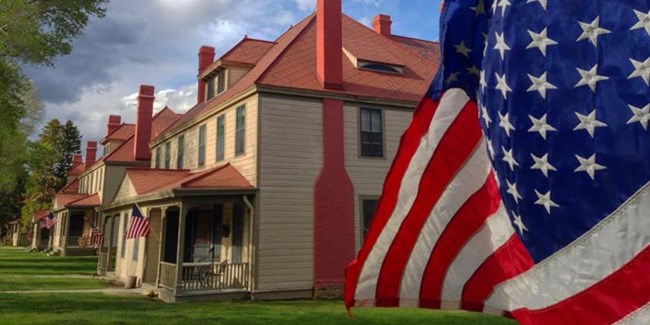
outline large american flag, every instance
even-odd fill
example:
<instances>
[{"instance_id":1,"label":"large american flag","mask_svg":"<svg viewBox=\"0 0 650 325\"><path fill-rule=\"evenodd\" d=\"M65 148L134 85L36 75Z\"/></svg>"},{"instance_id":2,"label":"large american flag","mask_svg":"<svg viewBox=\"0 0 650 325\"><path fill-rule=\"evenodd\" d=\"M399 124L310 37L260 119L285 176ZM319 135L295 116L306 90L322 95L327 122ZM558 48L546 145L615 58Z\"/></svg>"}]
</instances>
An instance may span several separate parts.
<instances>
[{"instance_id":1,"label":"large american flag","mask_svg":"<svg viewBox=\"0 0 650 325\"><path fill-rule=\"evenodd\" d=\"M51 211L45 219L45 225L48 230L52 228L58 221L58 217L53 213Z\"/></svg>"},{"instance_id":2,"label":"large american flag","mask_svg":"<svg viewBox=\"0 0 650 325\"><path fill-rule=\"evenodd\" d=\"M126 239L131 239L141 237L145 237L149 235L150 229L150 224L148 220L143 216L140 210L136 204L133 204L132 211L132 215L130 219L130 224L127 232Z\"/></svg>"},{"instance_id":3,"label":"large american flag","mask_svg":"<svg viewBox=\"0 0 650 325\"><path fill-rule=\"evenodd\" d=\"M524 324L650 324L650 129L650 0L448 0L441 16L441 44L444 60L429 92L417 109L388 174L371 228L357 259L346 269L346 306L411 306L478 311L509 316Z\"/></svg>"}]
</instances>

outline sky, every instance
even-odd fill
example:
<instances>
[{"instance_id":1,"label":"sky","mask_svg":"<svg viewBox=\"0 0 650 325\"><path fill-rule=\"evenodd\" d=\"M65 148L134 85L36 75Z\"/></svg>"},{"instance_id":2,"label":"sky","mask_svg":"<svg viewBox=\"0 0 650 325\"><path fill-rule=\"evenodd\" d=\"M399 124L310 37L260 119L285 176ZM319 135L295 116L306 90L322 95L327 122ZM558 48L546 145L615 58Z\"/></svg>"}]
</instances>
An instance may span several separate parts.
<instances>
[{"instance_id":1,"label":"sky","mask_svg":"<svg viewBox=\"0 0 650 325\"><path fill-rule=\"evenodd\" d=\"M43 123L53 118L73 121L79 128L83 137L82 143L101 140L105 135L108 116L112 114L121 115L123 122L134 123L137 91L141 83L156 86L156 111L168 106L177 112L185 112L196 103L197 52L201 45L215 46L217 58L246 36L273 41L290 27L315 10L316 0L110 0L104 19L92 19L82 36L75 40L72 54L56 59L53 67L33 66L24 67L25 73L33 80L46 111ZM390 15L393 21L392 30L394 34L430 40L438 40L439 0L343 0L343 12L369 27L375 15L380 13Z\"/></svg>"}]
</instances>

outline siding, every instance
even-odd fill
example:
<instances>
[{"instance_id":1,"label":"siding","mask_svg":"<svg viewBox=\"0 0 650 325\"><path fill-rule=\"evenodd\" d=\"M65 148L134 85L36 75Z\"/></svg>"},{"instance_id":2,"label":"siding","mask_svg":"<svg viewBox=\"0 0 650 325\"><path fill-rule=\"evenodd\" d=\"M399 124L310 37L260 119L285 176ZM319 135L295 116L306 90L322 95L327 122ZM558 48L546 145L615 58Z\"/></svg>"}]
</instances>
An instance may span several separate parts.
<instances>
[{"instance_id":1,"label":"siding","mask_svg":"<svg viewBox=\"0 0 650 325\"><path fill-rule=\"evenodd\" d=\"M236 67L229 67L228 70L228 74L227 79L228 87L230 87L233 85L243 77L251 69Z\"/></svg>"},{"instance_id":2,"label":"siding","mask_svg":"<svg viewBox=\"0 0 650 325\"><path fill-rule=\"evenodd\" d=\"M401 136L408 126L412 117L413 110L389 108L383 107L384 139L385 158L360 158L359 129L359 107L380 108L382 107L362 105L345 104L344 109L345 165L354 186L355 196L355 225L356 249L359 250L362 240L360 196L380 196L385 178L398 148Z\"/></svg>"},{"instance_id":3,"label":"siding","mask_svg":"<svg viewBox=\"0 0 650 325\"><path fill-rule=\"evenodd\" d=\"M120 184L118 189L115 195L115 202L125 200L129 198L135 197L137 195L134 187L132 183L128 177L126 177ZM105 203L109 203L106 200Z\"/></svg>"},{"instance_id":4,"label":"siding","mask_svg":"<svg viewBox=\"0 0 650 325\"><path fill-rule=\"evenodd\" d=\"M200 124L196 124L183 133L185 137L184 158L184 169L190 169L195 172L215 167L230 162L254 186L257 186L257 128L258 119L257 114L258 96L254 95L225 109L214 114ZM236 108L244 104L246 108L246 118L245 151L243 155L235 156L235 128ZM216 118L225 114L225 155L223 161L216 162ZM206 158L205 166L198 166L198 142L199 126L206 124ZM171 168L177 169L178 135L167 141L171 141ZM153 154L157 148L161 147L161 158L164 158L164 143L160 143L152 149ZM152 158L151 167L153 168L156 162Z\"/></svg>"},{"instance_id":5,"label":"siding","mask_svg":"<svg viewBox=\"0 0 650 325\"><path fill-rule=\"evenodd\" d=\"M311 289L313 285L313 188L322 164L322 103L317 100L298 100L280 96L264 95L261 100L260 111L261 120L260 153L260 184L258 224L257 259L257 290Z\"/></svg>"},{"instance_id":6,"label":"siding","mask_svg":"<svg viewBox=\"0 0 650 325\"><path fill-rule=\"evenodd\" d=\"M110 165L108 166L104 166L103 184L102 188L99 193L103 203L105 204L111 202L115 196L117 190L120 185L122 180L124 177L126 166L116 166Z\"/></svg>"}]
</instances>

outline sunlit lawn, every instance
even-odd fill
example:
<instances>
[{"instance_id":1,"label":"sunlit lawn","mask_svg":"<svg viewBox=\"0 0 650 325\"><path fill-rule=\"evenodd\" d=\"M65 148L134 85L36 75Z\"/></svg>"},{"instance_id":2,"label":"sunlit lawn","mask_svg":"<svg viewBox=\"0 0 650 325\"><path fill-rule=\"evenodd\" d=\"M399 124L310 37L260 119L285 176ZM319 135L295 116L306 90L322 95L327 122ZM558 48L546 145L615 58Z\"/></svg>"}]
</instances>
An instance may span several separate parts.
<instances>
[{"instance_id":1,"label":"sunlit lawn","mask_svg":"<svg viewBox=\"0 0 650 325\"><path fill-rule=\"evenodd\" d=\"M25 289L13 289L20 286L14 279L40 285L44 288L66 290L78 288L81 284L89 286L104 285L92 279L36 277L46 271L50 274L90 274L95 270L89 259L53 257L0 247L0 314L0 324L188 324L367 324L515 324L504 318L464 312L446 312L416 309L396 309L362 308L353 310L354 318L350 321L341 301L323 300L259 302L242 301L228 302L188 302L173 304L165 304L158 300L139 295L122 295L98 293L30 293L8 294L1 291L14 290L32 290L39 285L25 285Z\"/></svg>"}]
</instances>

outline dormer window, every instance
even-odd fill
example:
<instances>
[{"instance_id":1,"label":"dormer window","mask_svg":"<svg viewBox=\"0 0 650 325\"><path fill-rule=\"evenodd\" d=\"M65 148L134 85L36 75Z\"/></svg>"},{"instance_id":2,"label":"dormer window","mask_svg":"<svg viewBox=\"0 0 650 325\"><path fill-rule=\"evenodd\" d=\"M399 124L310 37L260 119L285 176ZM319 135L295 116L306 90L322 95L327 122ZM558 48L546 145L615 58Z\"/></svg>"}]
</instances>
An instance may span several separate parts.
<instances>
[{"instance_id":1,"label":"dormer window","mask_svg":"<svg viewBox=\"0 0 650 325\"><path fill-rule=\"evenodd\" d=\"M368 70L379 72L397 74L403 74L403 68L401 67L396 66L382 63L370 62L359 61L358 63L358 67L359 69Z\"/></svg>"},{"instance_id":2,"label":"dormer window","mask_svg":"<svg viewBox=\"0 0 650 325\"><path fill-rule=\"evenodd\" d=\"M206 100L208 100L212 99L215 95L215 82L214 78L210 78L207 82L206 87L207 87L207 91L206 96L207 96Z\"/></svg>"},{"instance_id":3,"label":"dormer window","mask_svg":"<svg viewBox=\"0 0 650 325\"><path fill-rule=\"evenodd\" d=\"M226 90L226 69L222 68L215 71L217 72L211 75L206 81L206 100L209 100L222 93Z\"/></svg>"},{"instance_id":4,"label":"dormer window","mask_svg":"<svg viewBox=\"0 0 650 325\"><path fill-rule=\"evenodd\" d=\"M220 94L225 91L226 81L225 74L226 76L226 70L224 69L218 71L216 79L217 79L217 95Z\"/></svg>"}]
</instances>

